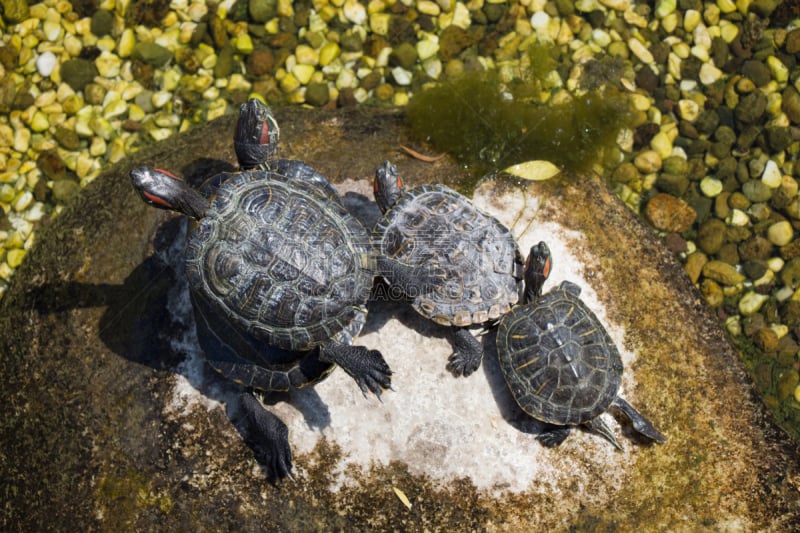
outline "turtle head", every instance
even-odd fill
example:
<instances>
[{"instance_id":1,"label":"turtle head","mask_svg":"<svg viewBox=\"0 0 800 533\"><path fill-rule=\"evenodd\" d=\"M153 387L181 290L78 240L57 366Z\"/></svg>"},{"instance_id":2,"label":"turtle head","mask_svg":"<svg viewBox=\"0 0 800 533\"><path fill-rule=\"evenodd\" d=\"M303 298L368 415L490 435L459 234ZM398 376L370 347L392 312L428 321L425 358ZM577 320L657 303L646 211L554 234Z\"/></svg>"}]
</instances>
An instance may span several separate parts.
<instances>
[{"instance_id":1,"label":"turtle head","mask_svg":"<svg viewBox=\"0 0 800 533\"><path fill-rule=\"evenodd\" d=\"M248 102L241 104L234 137L234 145L238 162L242 170L248 170L262 164L270 164L274 159L280 134L276 119L269 108L258 99L250 99Z\"/></svg>"},{"instance_id":2,"label":"turtle head","mask_svg":"<svg viewBox=\"0 0 800 533\"><path fill-rule=\"evenodd\" d=\"M158 208L177 211L193 218L200 219L206 214L209 204L208 200L186 184L186 182L167 171L144 166L131 170L130 174L134 188L142 199L148 204Z\"/></svg>"},{"instance_id":3,"label":"turtle head","mask_svg":"<svg viewBox=\"0 0 800 533\"><path fill-rule=\"evenodd\" d=\"M525 286L524 299L523 303L530 303L534 301L541 295L543 286L550 273L551 267L551 255L548 246L542 241L537 244L532 246L524 267L524 278Z\"/></svg>"},{"instance_id":4,"label":"turtle head","mask_svg":"<svg viewBox=\"0 0 800 533\"><path fill-rule=\"evenodd\" d=\"M390 209L396 202L402 193L404 186L402 180L398 174L396 166L387 160L382 165L377 168L374 183L374 196L380 210L384 213Z\"/></svg>"}]
</instances>

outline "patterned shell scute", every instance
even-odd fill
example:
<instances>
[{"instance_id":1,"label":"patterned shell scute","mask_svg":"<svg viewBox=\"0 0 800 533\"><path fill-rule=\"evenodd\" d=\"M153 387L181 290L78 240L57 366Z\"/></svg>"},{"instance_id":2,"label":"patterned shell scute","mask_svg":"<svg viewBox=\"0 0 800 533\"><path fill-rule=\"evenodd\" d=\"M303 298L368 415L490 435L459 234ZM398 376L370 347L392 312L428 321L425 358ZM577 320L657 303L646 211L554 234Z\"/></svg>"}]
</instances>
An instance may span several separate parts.
<instances>
[{"instance_id":1,"label":"patterned shell scute","mask_svg":"<svg viewBox=\"0 0 800 533\"><path fill-rule=\"evenodd\" d=\"M228 176L219 188L210 210L189 238L186 249L187 276L192 288L217 307L221 315L257 338L286 350L305 350L329 340L348 326L368 299L373 274L367 269L368 233L343 208L309 185L294 181L274 172L245 172Z\"/></svg>"},{"instance_id":2,"label":"patterned shell scute","mask_svg":"<svg viewBox=\"0 0 800 533\"><path fill-rule=\"evenodd\" d=\"M422 315L444 325L467 326L498 318L519 300L519 283L522 261L517 245L510 231L496 219L480 211L464 196L440 184L420 186L405 192L375 228L376 238L381 244L381 253L385 256L413 266L439 265L447 274L446 281L431 294L413 295L412 305Z\"/></svg>"},{"instance_id":3,"label":"patterned shell scute","mask_svg":"<svg viewBox=\"0 0 800 533\"><path fill-rule=\"evenodd\" d=\"M562 425L576 425L590 420L606 410L617 395L623 370L619 352L599 320L575 293L564 290L565 282L560 287L544 295L533 304L518 306L503 318L498 329L498 357L503 373L516 401L525 412L542 421Z\"/></svg>"}]
</instances>

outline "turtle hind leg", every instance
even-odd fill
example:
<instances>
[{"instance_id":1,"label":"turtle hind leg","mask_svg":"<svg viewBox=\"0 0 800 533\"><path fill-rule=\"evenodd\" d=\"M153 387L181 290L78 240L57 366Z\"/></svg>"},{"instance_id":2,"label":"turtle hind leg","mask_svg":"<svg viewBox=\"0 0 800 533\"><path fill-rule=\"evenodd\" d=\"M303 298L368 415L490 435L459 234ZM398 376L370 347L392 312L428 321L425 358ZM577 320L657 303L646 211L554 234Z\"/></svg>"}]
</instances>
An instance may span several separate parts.
<instances>
[{"instance_id":1,"label":"turtle hind leg","mask_svg":"<svg viewBox=\"0 0 800 533\"><path fill-rule=\"evenodd\" d=\"M362 346L355 346L343 344L335 341L330 341L321 347L320 360L336 363L355 380L365 397L370 390L380 399L382 391L391 387L391 379L392 371L380 352L376 350L370 350Z\"/></svg>"},{"instance_id":2,"label":"turtle hind leg","mask_svg":"<svg viewBox=\"0 0 800 533\"><path fill-rule=\"evenodd\" d=\"M584 423L587 428L593 432L605 438L614 445L617 449L622 450L622 448L610 427L599 416Z\"/></svg>"},{"instance_id":3,"label":"turtle hind leg","mask_svg":"<svg viewBox=\"0 0 800 533\"><path fill-rule=\"evenodd\" d=\"M612 403L630 419L633 429L640 434L656 442L661 443L666 442L666 437L662 434L643 416L625 400L620 397L616 397Z\"/></svg>"},{"instance_id":4,"label":"turtle hind leg","mask_svg":"<svg viewBox=\"0 0 800 533\"><path fill-rule=\"evenodd\" d=\"M435 292L437 288L442 286L447 275L444 269L437 265L414 266L399 262L382 256L377 257L378 274L382 276L392 285L400 288L404 295L412 299L425 294Z\"/></svg>"},{"instance_id":5,"label":"turtle hind leg","mask_svg":"<svg viewBox=\"0 0 800 533\"><path fill-rule=\"evenodd\" d=\"M287 477L291 478L292 460L292 454L288 439L288 428L277 416L266 409L251 392L243 392L240 396L240 403L244 413L243 418L246 431L246 440L253 450L258 461L265 466L268 472L268 477L272 480L280 480Z\"/></svg>"},{"instance_id":6,"label":"turtle hind leg","mask_svg":"<svg viewBox=\"0 0 800 533\"><path fill-rule=\"evenodd\" d=\"M466 377L470 375L480 366L483 355L483 348L481 342L473 336L467 328L457 326L454 330L454 351L448 361L446 368L456 377L462 376Z\"/></svg>"},{"instance_id":7,"label":"turtle hind leg","mask_svg":"<svg viewBox=\"0 0 800 533\"><path fill-rule=\"evenodd\" d=\"M547 424L546 426L536 438L544 446L548 448L553 448L561 444L567 437L572 429L568 426L562 426Z\"/></svg>"}]
</instances>

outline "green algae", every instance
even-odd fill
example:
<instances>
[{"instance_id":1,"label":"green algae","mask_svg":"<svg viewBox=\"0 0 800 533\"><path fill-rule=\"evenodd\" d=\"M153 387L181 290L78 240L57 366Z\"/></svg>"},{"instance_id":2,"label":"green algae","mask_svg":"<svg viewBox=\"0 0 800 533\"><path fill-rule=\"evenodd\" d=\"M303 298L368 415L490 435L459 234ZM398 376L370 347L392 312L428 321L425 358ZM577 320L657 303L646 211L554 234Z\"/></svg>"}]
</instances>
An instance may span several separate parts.
<instances>
[{"instance_id":1,"label":"green algae","mask_svg":"<svg viewBox=\"0 0 800 533\"><path fill-rule=\"evenodd\" d=\"M537 104L535 96L544 88L543 73L553 65L551 56L539 53L531 64L529 77L502 84L496 72L470 73L456 80L427 89L414 96L407 107L407 121L414 135L431 143L436 149L449 153L476 176L492 173L525 161L545 159L568 171L584 171L603 161L604 153L613 147L619 131L630 119L628 98L611 86L584 91L580 95L567 97L562 91L558 103Z\"/></svg>"}]
</instances>

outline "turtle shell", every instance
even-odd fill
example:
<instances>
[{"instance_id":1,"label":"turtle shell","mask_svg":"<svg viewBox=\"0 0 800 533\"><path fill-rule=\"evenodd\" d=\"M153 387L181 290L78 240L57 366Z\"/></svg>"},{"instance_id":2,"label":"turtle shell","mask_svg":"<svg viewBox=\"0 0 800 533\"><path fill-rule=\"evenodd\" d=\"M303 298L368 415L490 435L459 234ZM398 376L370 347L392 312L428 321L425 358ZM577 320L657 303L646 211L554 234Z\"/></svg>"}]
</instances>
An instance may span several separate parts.
<instances>
[{"instance_id":1,"label":"turtle shell","mask_svg":"<svg viewBox=\"0 0 800 533\"><path fill-rule=\"evenodd\" d=\"M441 184L428 184L405 191L375 226L373 234L383 256L411 266L439 266L447 275L444 282L432 293L411 295L413 307L422 315L442 325L467 326L499 318L520 299L522 260L521 255L511 232L495 218L480 211L464 196Z\"/></svg>"},{"instance_id":2,"label":"turtle shell","mask_svg":"<svg viewBox=\"0 0 800 533\"><path fill-rule=\"evenodd\" d=\"M619 352L597 317L579 298L580 287L565 280L560 286L529 304L518 306L501 319L497 333L498 360L507 383L516 401L526 413L544 422L561 425L576 425L590 420L604 412L616 397L620 386L623 367Z\"/></svg>"},{"instance_id":3,"label":"turtle shell","mask_svg":"<svg viewBox=\"0 0 800 533\"><path fill-rule=\"evenodd\" d=\"M259 340L284 350L307 350L324 343L345 330L364 309L370 290L375 268L366 230L343 207L314 185L277 172L262 170L225 174L213 178L219 183L209 210L189 237L186 246L186 272L192 292L211 306L222 319Z\"/></svg>"}]
</instances>

